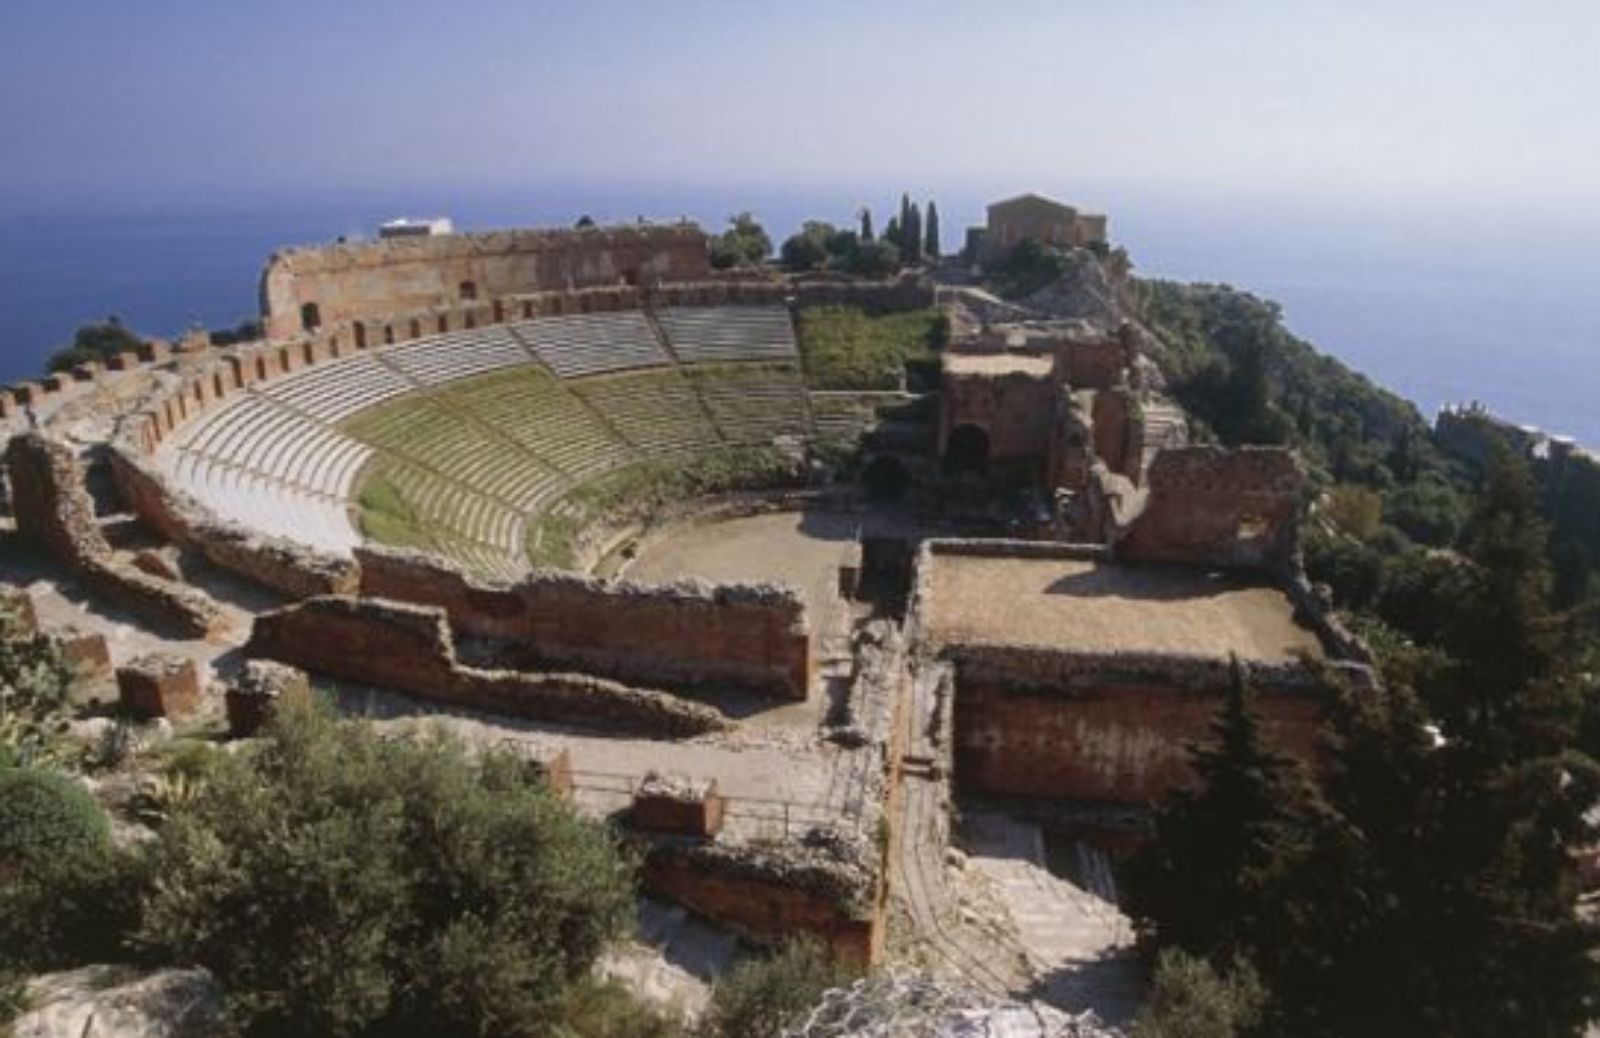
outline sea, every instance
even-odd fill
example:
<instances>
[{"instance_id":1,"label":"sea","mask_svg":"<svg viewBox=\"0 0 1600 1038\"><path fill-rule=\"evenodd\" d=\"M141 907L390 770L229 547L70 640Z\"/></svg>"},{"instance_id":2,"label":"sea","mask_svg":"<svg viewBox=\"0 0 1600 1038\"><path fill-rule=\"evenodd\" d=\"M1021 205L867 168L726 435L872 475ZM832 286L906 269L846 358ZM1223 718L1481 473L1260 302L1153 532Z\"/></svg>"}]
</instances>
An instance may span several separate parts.
<instances>
[{"instance_id":1,"label":"sea","mask_svg":"<svg viewBox=\"0 0 1600 1038\"><path fill-rule=\"evenodd\" d=\"M1507 418L1600 446L1600 216L1585 220L1555 209L1539 214L1493 205L1413 205L1249 198L1112 187L1089 193L1094 206L1110 213L1113 239L1127 249L1141 275L1230 284L1278 302L1290 329L1431 414L1442 406L1476 401ZM863 204L874 210L879 228L898 204L898 189L533 185L523 189L430 189L162 195L0 200L0 382L29 377L82 323L112 315L147 335L174 336L189 326L229 327L256 314L259 271L275 247L371 236L381 221L399 216L450 216L459 229L568 225L584 214L602 222L686 216L715 229L736 212L752 210L777 240L813 217L850 226ZM968 187L937 192L945 248L958 248L964 226L979 223L992 190ZM1073 200L1071 184L1047 193Z\"/></svg>"}]
</instances>

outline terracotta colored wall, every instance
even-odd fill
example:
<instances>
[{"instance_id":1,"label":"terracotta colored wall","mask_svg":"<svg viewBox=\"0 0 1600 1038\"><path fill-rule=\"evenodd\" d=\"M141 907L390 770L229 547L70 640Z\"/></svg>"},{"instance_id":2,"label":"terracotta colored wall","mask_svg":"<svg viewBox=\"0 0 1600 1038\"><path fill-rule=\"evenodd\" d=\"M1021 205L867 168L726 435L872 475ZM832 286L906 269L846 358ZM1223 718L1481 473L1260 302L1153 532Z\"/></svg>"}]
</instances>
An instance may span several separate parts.
<instances>
[{"instance_id":1,"label":"terracotta colored wall","mask_svg":"<svg viewBox=\"0 0 1600 1038\"><path fill-rule=\"evenodd\" d=\"M1158 451L1147 470L1148 498L1144 508L1117 543L1118 556L1136 560L1167 561L1284 568L1293 550L1303 476L1293 452L1282 448L1246 448L1190 447Z\"/></svg>"},{"instance_id":2,"label":"terracotta colored wall","mask_svg":"<svg viewBox=\"0 0 1600 1038\"><path fill-rule=\"evenodd\" d=\"M461 283L471 281L476 287L476 301L542 290L637 282L696 280L710 276L705 234L696 227L684 225L561 231L509 231L384 240L369 243L288 250L271 257L261 279L262 310L269 338L289 337L302 331L301 305L315 302L324 326L462 303Z\"/></svg>"},{"instance_id":3,"label":"terracotta colored wall","mask_svg":"<svg viewBox=\"0 0 1600 1038\"><path fill-rule=\"evenodd\" d=\"M647 888L711 919L771 940L782 941L801 934L811 935L827 944L839 958L869 966L874 960L881 920L849 918L823 895L770 880L765 881L749 876L707 871L704 866L653 854L646 861L641 877Z\"/></svg>"},{"instance_id":4,"label":"terracotta colored wall","mask_svg":"<svg viewBox=\"0 0 1600 1038\"><path fill-rule=\"evenodd\" d=\"M591 672L675 688L728 685L798 699L808 696L812 671L811 635L803 600L791 589L774 586L736 585L647 586L607 582L570 574L538 573L515 585L480 585L444 564L419 556L372 548L357 548L363 595L443 607L459 632L524 642L531 660L543 666L575 667Z\"/></svg>"},{"instance_id":5,"label":"terracotta colored wall","mask_svg":"<svg viewBox=\"0 0 1600 1038\"><path fill-rule=\"evenodd\" d=\"M961 425L974 425L986 431L990 440L989 456L992 463L1034 460L1042 464L1048 452L1055 404L1055 385L1050 377L955 375L946 372L941 385L940 406L939 454L943 458L952 430Z\"/></svg>"},{"instance_id":6,"label":"terracotta colored wall","mask_svg":"<svg viewBox=\"0 0 1600 1038\"><path fill-rule=\"evenodd\" d=\"M1206 739L1209 721L1222 700L1222 687L1197 689L1110 680L1089 690L1012 689L959 677L955 699L956 779L964 788L985 792L1135 803L1157 801L1173 788L1192 784L1194 776L1187 762L1187 744ZM1279 748L1309 762L1314 760L1322 710L1320 699L1307 690L1261 693L1256 697L1268 738Z\"/></svg>"},{"instance_id":7,"label":"terracotta colored wall","mask_svg":"<svg viewBox=\"0 0 1600 1038\"><path fill-rule=\"evenodd\" d=\"M575 674L485 671L458 664L453 641L441 610L378 600L326 596L257 616L245 652L325 675L396 690L444 702L561 723L655 737L689 736L728 727L720 712L666 694Z\"/></svg>"}]
</instances>

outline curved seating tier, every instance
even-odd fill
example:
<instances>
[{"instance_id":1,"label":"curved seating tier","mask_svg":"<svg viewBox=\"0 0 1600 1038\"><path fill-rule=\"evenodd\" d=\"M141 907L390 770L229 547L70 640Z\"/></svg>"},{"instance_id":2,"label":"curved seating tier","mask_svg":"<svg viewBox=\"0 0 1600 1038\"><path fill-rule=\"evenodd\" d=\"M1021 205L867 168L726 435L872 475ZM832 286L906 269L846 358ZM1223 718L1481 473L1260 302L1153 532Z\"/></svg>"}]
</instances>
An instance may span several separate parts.
<instances>
[{"instance_id":1,"label":"curved seating tier","mask_svg":"<svg viewBox=\"0 0 1600 1038\"><path fill-rule=\"evenodd\" d=\"M158 450L156 460L179 486L224 516L260 531L344 553L362 539L351 523L350 505L364 486L385 487L364 505L368 534L376 540L434 551L482 575L516 578L526 566L524 539L530 517L566 515L566 496L628 465L728 446L747 448L813 436L812 420L787 311L781 307L679 308L545 317L441 335L332 360L245 390L177 431Z\"/></svg>"},{"instance_id":2,"label":"curved seating tier","mask_svg":"<svg viewBox=\"0 0 1600 1038\"><path fill-rule=\"evenodd\" d=\"M658 320L670 346L681 362L688 363L753 360L797 361L798 353L792 321L786 306L752 306L748 307L685 307L667 308L658 312Z\"/></svg>"},{"instance_id":3,"label":"curved seating tier","mask_svg":"<svg viewBox=\"0 0 1600 1038\"><path fill-rule=\"evenodd\" d=\"M511 325L511 331L526 344L547 367L562 378L571 378L638 367L662 366L671 363L644 311L619 312L536 318Z\"/></svg>"}]
</instances>

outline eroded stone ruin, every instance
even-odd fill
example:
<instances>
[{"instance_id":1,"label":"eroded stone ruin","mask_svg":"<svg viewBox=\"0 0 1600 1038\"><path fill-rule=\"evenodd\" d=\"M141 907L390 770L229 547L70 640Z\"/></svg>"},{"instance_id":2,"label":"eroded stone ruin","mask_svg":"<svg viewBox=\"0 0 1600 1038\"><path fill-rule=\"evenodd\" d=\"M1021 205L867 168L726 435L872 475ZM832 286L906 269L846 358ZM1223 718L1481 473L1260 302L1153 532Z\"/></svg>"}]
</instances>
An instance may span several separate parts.
<instances>
[{"instance_id":1,"label":"eroded stone ruin","mask_svg":"<svg viewBox=\"0 0 1600 1038\"><path fill-rule=\"evenodd\" d=\"M810 932L853 959L918 964L997 993L1023 989L1059 964L1022 922L979 925L954 868L948 803L972 795L1094 806L1082 819L1139 810L1189 778L1184 758L1238 665L1256 684L1272 738L1309 761L1330 673L1370 686L1363 650L1307 586L1296 556L1303 473L1290 451L1193 445L1145 350L1147 332L1125 313L1029 310L923 274L886 282L791 281L772 273L714 274L697 227L650 226L408 238L278 252L262 276L263 341L224 347L162 344L0 393L11 508L17 527L104 612L190 646L188 659L116 659L134 700L159 713L226 705L233 732L246 737L280 696L305 695L300 669L389 724L434 709L484 744L515 743L548 768L579 807L629 823L652 848L643 874L651 891L757 940ZM794 315L819 304L885 313L938 306L953 332L932 384L850 394L810 389ZM567 501L631 467L756 448L789 460L785 483L620 515L581 530ZM995 207L980 255L1025 236L1080 249L1102 302L1126 267L1102 256L1106 221L1027 197ZM432 537L405 548L365 535L362 492L379 469L405 482ZM669 562L702 535L714 562L735 556L746 528L779 531L747 555L737 580ZM469 445L452 458L361 433L378 408L435 438ZM556 533L571 534L577 573L535 568L530 561ZM504 413L463 404L465 388L503 384ZM655 564L678 578L663 584L630 576ZM252 660L239 672L224 654L235 647Z\"/></svg>"}]
</instances>

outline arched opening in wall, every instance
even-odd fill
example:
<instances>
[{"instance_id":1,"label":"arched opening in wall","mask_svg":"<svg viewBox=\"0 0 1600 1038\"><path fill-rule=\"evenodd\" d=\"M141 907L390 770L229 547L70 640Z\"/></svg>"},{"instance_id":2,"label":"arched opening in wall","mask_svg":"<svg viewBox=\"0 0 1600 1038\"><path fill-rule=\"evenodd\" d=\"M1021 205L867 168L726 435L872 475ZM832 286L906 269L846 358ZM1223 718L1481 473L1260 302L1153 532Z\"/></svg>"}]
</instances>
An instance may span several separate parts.
<instances>
[{"instance_id":1,"label":"arched opening in wall","mask_svg":"<svg viewBox=\"0 0 1600 1038\"><path fill-rule=\"evenodd\" d=\"M268 378L266 360L264 356L257 356L255 363L257 380L264 380Z\"/></svg>"},{"instance_id":2,"label":"arched opening in wall","mask_svg":"<svg viewBox=\"0 0 1600 1038\"><path fill-rule=\"evenodd\" d=\"M637 287L640 283L640 271L636 268L630 268L623 271L623 280L626 285L633 287Z\"/></svg>"},{"instance_id":3,"label":"arched opening in wall","mask_svg":"<svg viewBox=\"0 0 1600 1038\"><path fill-rule=\"evenodd\" d=\"M478 289L475 281L469 280L464 280L459 283L458 292L460 300L465 302L476 301L478 297Z\"/></svg>"},{"instance_id":4,"label":"arched opening in wall","mask_svg":"<svg viewBox=\"0 0 1600 1038\"><path fill-rule=\"evenodd\" d=\"M384 343L391 346L395 340L394 329L392 325L386 324L384 327Z\"/></svg>"},{"instance_id":5,"label":"arched opening in wall","mask_svg":"<svg viewBox=\"0 0 1600 1038\"><path fill-rule=\"evenodd\" d=\"M356 350L366 350L368 345L366 327L364 323L356 321L353 325L354 342Z\"/></svg>"},{"instance_id":6,"label":"arched opening in wall","mask_svg":"<svg viewBox=\"0 0 1600 1038\"><path fill-rule=\"evenodd\" d=\"M321 327L321 318L319 305L314 302L303 303L300 309L301 324L304 331L311 332Z\"/></svg>"},{"instance_id":7,"label":"arched opening in wall","mask_svg":"<svg viewBox=\"0 0 1600 1038\"><path fill-rule=\"evenodd\" d=\"M895 458L885 455L881 455L869 461L862 474L862 484L869 498L879 501L895 501L904 497L910 485L910 474L902 462Z\"/></svg>"},{"instance_id":8,"label":"arched opening in wall","mask_svg":"<svg viewBox=\"0 0 1600 1038\"><path fill-rule=\"evenodd\" d=\"M409 323L409 339L416 339L421 337L421 325L420 321L416 319L412 319Z\"/></svg>"},{"instance_id":9,"label":"arched opening in wall","mask_svg":"<svg viewBox=\"0 0 1600 1038\"><path fill-rule=\"evenodd\" d=\"M986 430L974 425L962 424L952 429L947 440L944 458L944 471L946 475L958 476L967 475L983 476L987 472L989 463L990 439Z\"/></svg>"},{"instance_id":10,"label":"arched opening in wall","mask_svg":"<svg viewBox=\"0 0 1600 1038\"><path fill-rule=\"evenodd\" d=\"M534 307L532 302L524 302L522 306L522 315L525 320L533 319L534 314Z\"/></svg>"},{"instance_id":11,"label":"arched opening in wall","mask_svg":"<svg viewBox=\"0 0 1600 1038\"><path fill-rule=\"evenodd\" d=\"M492 303L493 320L495 324L504 323L505 319L505 314L504 305L501 300L497 299Z\"/></svg>"},{"instance_id":12,"label":"arched opening in wall","mask_svg":"<svg viewBox=\"0 0 1600 1038\"><path fill-rule=\"evenodd\" d=\"M440 314L437 320L437 333L444 334L449 331L448 315Z\"/></svg>"}]
</instances>

